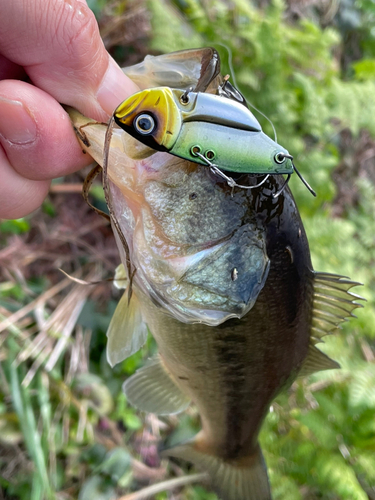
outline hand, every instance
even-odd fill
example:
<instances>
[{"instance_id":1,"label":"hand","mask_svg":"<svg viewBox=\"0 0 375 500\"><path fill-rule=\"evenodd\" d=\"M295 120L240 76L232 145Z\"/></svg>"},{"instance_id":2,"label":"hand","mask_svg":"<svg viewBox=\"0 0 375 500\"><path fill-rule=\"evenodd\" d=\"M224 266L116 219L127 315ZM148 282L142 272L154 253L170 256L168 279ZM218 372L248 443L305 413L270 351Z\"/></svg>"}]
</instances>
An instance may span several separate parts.
<instances>
[{"instance_id":1,"label":"hand","mask_svg":"<svg viewBox=\"0 0 375 500\"><path fill-rule=\"evenodd\" d=\"M87 116L100 121L106 121L117 105L138 89L134 83L126 77L104 48L95 18L84 0L0 0L0 197L0 218L19 218L36 209L43 201L48 191L51 179L65 175L86 166L91 160L80 149L67 114L59 103L67 104L74 107ZM32 83L21 81L28 76Z\"/></svg>"}]
</instances>

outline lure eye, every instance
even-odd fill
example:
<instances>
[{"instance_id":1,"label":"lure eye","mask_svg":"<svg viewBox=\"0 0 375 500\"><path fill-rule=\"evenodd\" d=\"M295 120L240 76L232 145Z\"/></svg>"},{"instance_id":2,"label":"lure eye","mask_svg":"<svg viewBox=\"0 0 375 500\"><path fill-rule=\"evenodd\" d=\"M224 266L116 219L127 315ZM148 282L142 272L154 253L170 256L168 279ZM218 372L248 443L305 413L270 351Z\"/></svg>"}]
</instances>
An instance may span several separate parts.
<instances>
[{"instance_id":1,"label":"lure eye","mask_svg":"<svg viewBox=\"0 0 375 500\"><path fill-rule=\"evenodd\" d=\"M275 154L274 159L276 163L281 164L285 162L286 158L286 157L282 152L278 152L280 153Z\"/></svg>"},{"instance_id":2,"label":"lure eye","mask_svg":"<svg viewBox=\"0 0 375 500\"><path fill-rule=\"evenodd\" d=\"M152 116L144 113L145 114L141 114L134 119L133 125L137 132L143 135L147 135L151 134L154 130L156 125L154 120Z\"/></svg>"}]
</instances>

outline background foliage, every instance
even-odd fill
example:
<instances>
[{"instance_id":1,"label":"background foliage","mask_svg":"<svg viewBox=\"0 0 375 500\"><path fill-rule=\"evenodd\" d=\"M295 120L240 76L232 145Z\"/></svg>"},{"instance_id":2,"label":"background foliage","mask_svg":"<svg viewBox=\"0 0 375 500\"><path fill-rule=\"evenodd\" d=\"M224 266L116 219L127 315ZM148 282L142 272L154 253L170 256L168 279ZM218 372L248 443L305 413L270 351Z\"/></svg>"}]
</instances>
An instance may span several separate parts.
<instances>
[{"instance_id":1,"label":"background foliage","mask_svg":"<svg viewBox=\"0 0 375 500\"><path fill-rule=\"evenodd\" d=\"M375 0L272 0L181 0L119 1L91 0L107 46L120 63L133 64L147 55L204 45L216 46L221 55L225 71L229 73L228 50L232 53L236 82L249 101L272 119L278 134L278 141L292 151L298 166L319 195L315 200L295 177L291 182L308 235L315 269L347 275L366 284L359 292L369 300L363 309L321 348L342 364L342 370L323 372L298 382L273 404L260 436L268 466L275 500L373 500L375 496L375 267ZM177 419L141 415L128 406L120 384L156 349L152 338L141 351L112 370L105 360L105 332L119 295L106 281L95 287L73 284L59 273L58 267L92 282L111 276L119 260L110 230L85 205L78 194L85 173L57 180L41 211L26 219L1 222L0 345L0 498L27 500L57 499L102 500L139 498L128 493L188 471L188 466L159 462L157 444L164 439L179 441L195 433L200 423L194 407ZM198 485L157 494L156 499L212 500L217 497ZM268 121L258 116L267 134L273 135ZM95 204L104 206L99 190L94 192Z\"/></svg>"}]
</instances>

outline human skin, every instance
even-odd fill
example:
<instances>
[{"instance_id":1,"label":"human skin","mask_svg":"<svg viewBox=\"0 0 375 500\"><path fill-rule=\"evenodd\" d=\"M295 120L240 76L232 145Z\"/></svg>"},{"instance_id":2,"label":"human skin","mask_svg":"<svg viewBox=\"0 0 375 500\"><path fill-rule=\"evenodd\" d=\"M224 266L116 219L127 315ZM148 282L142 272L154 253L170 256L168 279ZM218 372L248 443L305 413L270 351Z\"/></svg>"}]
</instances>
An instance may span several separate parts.
<instances>
[{"instance_id":1,"label":"human skin","mask_svg":"<svg viewBox=\"0 0 375 500\"><path fill-rule=\"evenodd\" d=\"M91 159L82 153L74 133L68 116L61 104L73 106L85 115L100 121L106 121L118 104L138 90L137 86L125 76L104 48L95 18L84 0L0 0L0 173L1 177L0 206L0 218L18 218L28 214L40 206L48 192L51 179L71 173L89 164Z\"/></svg>"}]
</instances>

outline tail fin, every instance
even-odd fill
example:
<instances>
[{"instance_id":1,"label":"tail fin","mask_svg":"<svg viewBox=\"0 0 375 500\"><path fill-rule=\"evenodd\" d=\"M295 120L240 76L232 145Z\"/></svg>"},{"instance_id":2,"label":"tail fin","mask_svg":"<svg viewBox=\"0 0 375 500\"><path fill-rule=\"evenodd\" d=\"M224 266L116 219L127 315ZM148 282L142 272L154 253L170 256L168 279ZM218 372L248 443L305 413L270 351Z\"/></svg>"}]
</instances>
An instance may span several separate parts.
<instances>
[{"instance_id":1,"label":"tail fin","mask_svg":"<svg viewBox=\"0 0 375 500\"><path fill-rule=\"evenodd\" d=\"M200 469L208 473L212 487L218 494L222 500L272 500L265 462L259 444L253 454L235 460L225 461L221 458L213 455L207 454L197 449L194 441L169 449L162 451L163 456L180 458L192 462Z\"/></svg>"}]
</instances>

